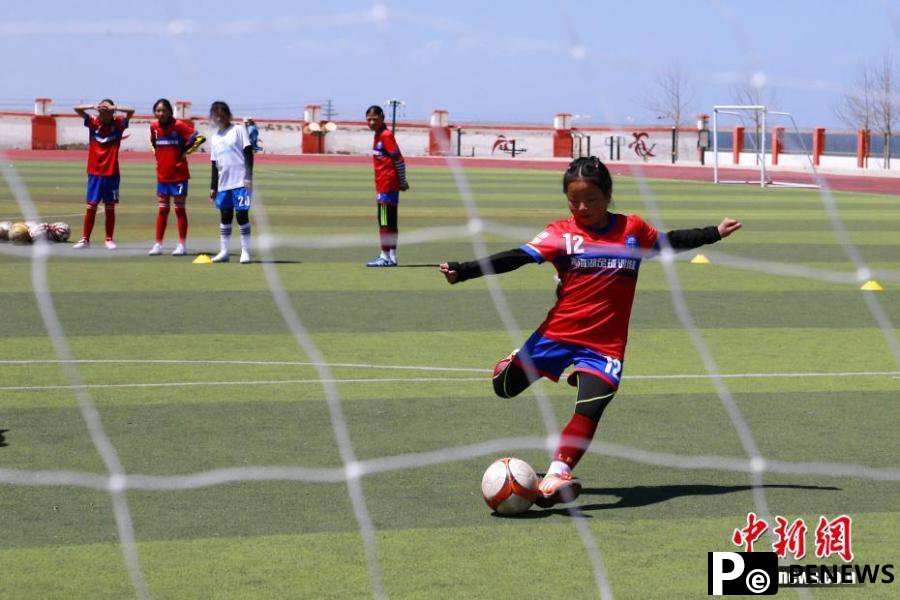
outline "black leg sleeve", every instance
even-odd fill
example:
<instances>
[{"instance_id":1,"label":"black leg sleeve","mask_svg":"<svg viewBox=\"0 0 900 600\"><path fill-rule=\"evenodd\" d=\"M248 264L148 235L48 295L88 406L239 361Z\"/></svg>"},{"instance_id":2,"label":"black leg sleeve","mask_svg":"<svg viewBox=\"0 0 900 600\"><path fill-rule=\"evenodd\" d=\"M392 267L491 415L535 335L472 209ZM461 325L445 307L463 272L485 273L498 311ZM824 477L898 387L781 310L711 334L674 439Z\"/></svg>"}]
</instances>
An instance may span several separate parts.
<instances>
[{"instance_id":1,"label":"black leg sleeve","mask_svg":"<svg viewBox=\"0 0 900 600\"><path fill-rule=\"evenodd\" d=\"M604 410L614 397L616 390L605 380L593 374L584 372L578 372L578 388L575 413L585 416L594 421L599 421Z\"/></svg>"},{"instance_id":2,"label":"black leg sleeve","mask_svg":"<svg viewBox=\"0 0 900 600\"><path fill-rule=\"evenodd\" d=\"M235 214L238 225L246 225L249 221L249 210L238 210Z\"/></svg>"},{"instance_id":3,"label":"black leg sleeve","mask_svg":"<svg viewBox=\"0 0 900 600\"><path fill-rule=\"evenodd\" d=\"M541 377L537 372L532 370L529 374L522 366L510 360L504 369L493 377L493 387L496 395L502 398L511 398L518 395Z\"/></svg>"},{"instance_id":4,"label":"black leg sleeve","mask_svg":"<svg viewBox=\"0 0 900 600\"><path fill-rule=\"evenodd\" d=\"M225 225L231 225L234 215L234 211L230 208L226 208L228 209L222 208L224 209L220 209L221 220L220 222Z\"/></svg>"},{"instance_id":5,"label":"black leg sleeve","mask_svg":"<svg viewBox=\"0 0 900 600\"><path fill-rule=\"evenodd\" d=\"M392 230L398 230L398 205L389 203L386 204L387 214L387 227Z\"/></svg>"}]
</instances>

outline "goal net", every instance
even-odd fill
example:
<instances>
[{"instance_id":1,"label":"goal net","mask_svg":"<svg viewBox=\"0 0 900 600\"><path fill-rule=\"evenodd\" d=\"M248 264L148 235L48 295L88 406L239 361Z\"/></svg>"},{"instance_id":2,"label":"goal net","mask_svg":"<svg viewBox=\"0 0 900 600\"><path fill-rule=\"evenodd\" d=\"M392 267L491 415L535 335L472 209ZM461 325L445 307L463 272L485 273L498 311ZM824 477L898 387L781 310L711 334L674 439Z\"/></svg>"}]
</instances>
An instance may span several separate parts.
<instances>
[{"instance_id":1,"label":"goal net","mask_svg":"<svg viewBox=\"0 0 900 600\"><path fill-rule=\"evenodd\" d=\"M714 105L712 119L713 167L713 181L717 184L758 184L762 187L770 186L818 188L818 184L814 184L780 181L773 178L775 170L767 170L767 154L770 164L774 164L774 158L777 154L776 146L780 142L771 134L767 133L769 124L778 118L789 120L801 147L793 153L800 153L806 157L811 170L816 171L808 148L803 143L792 114L788 112L770 110L764 105ZM759 176L731 178L724 176L720 167L720 118L735 119L740 125L734 128L731 138L731 151L735 164L739 164L742 156L752 153L755 169L747 171L748 175L756 171ZM733 171L728 174L733 175Z\"/></svg>"}]
</instances>

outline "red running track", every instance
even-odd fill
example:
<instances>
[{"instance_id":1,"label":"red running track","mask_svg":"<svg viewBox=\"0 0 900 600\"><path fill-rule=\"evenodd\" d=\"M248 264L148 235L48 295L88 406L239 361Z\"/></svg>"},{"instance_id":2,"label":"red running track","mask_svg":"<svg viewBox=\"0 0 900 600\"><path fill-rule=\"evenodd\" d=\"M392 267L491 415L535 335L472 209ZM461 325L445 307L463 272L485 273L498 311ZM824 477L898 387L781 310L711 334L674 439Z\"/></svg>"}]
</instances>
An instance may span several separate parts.
<instances>
[{"instance_id":1,"label":"red running track","mask_svg":"<svg viewBox=\"0 0 900 600\"><path fill-rule=\"evenodd\" d=\"M624 176L697 181L712 181L712 167L607 163L613 175ZM819 173L821 177L830 189L838 191L873 193L900 195L900 177L832 174ZM274 155L262 154L255 157L259 164L288 165L305 164L316 165L371 165L371 157L359 155ZM563 172L568 161L564 159L548 159L544 160L476 158L456 158L463 167L547 170ZM12 160L51 160L86 161L86 150L8 150L0 152ZM748 169L720 168L720 178L724 180L742 180L758 181L759 171ZM802 184L811 184L815 181L810 173L779 171L769 172L777 181ZM405 157L406 163L413 166L446 167L450 159L442 157ZM123 162L151 163L154 155L149 152L122 152L119 159Z\"/></svg>"}]
</instances>

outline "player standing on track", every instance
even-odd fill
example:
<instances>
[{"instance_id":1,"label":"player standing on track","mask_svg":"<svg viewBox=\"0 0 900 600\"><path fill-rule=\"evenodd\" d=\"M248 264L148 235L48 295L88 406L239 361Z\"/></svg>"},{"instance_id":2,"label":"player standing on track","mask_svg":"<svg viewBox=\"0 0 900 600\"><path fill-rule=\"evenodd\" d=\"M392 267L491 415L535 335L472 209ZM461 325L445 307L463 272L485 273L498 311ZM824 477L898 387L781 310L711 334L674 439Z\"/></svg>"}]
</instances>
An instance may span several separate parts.
<instances>
[{"instance_id":1,"label":"player standing on track","mask_svg":"<svg viewBox=\"0 0 900 600\"><path fill-rule=\"evenodd\" d=\"M220 252L212 258L212 262L229 262L229 246L232 230L232 220L236 217L240 230L241 249L240 263L247 264L251 262L250 253L250 241L251 227L249 219L249 211L251 204L253 165L253 149L245 127L231 122L232 114L227 103L220 101L212 102L210 110L210 118L215 130L210 140L210 154L212 167L211 184L209 197L220 211Z\"/></svg>"},{"instance_id":2,"label":"player standing on track","mask_svg":"<svg viewBox=\"0 0 900 600\"><path fill-rule=\"evenodd\" d=\"M153 111L157 120L150 125L150 142L156 158L158 212L156 224L155 242L148 254L152 256L162 254L162 245L171 205L174 202L179 242L171 255L182 256L187 252L185 247L188 224L186 209L186 200L190 175L186 156L201 146L205 141L205 137L198 135L191 123L187 121L174 119L172 106L168 99L162 98L154 103Z\"/></svg>"},{"instance_id":3,"label":"player standing on track","mask_svg":"<svg viewBox=\"0 0 900 600\"><path fill-rule=\"evenodd\" d=\"M570 473L591 443L603 411L616 393L620 380L630 318L641 259L664 248L663 236L673 250L686 250L716 242L741 228L741 222L726 218L717 226L660 233L637 216L609 212L612 195L612 178L606 166L595 157L572 160L563 178L563 186L572 216L551 223L529 243L518 248L492 255L481 261L443 263L439 268L449 283L453 284L483 275L481 263L487 263L494 274L511 271L529 263L552 262L558 273L557 301L543 322L522 347L496 364L493 374L493 389L499 397L513 398L542 376L555 382L569 365L575 366L567 381L577 387L575 413L563 431L553 459L540 485L535 503L544 508L574 500L581 492L581 485Z\"/></svg>"},{"instance_id":4,"label":"player standing on track","mask_svg":"<svg viewBox=\"0 0 900 600\"><path fill-rule=\"evenodd\" d=\"M380 256L368 262L366 267L390 267L397 266L396 250L398 238L398 205L400 192L410 189L407 181L405 163L392 131L385 126L384 112L380 106L374 105L367 108L366 117L369 129L374 132L373 153L376 192L377 212L381 250Z\"/></svg>"},{"instance_id":5,"label":"player standing on track","mask_svg":"<svg viewBox=\"0 0 900 600\"><path fill-rule=\"evenodd\" d=\"M105 247L113 251L117 246L113 239L115 224L115 206L119 200L119 191L120 177L118 159L119 149L124 130L128 128L130 118L135 110L130 107L117 107L111 99L105 99L96 104L79 105L74 107L75 112L84 119L84 126L89 129L86 202L87 206L84 218L82 238L73 245L73 249L87 249L90 245L90 238L94 226L98 204L104 202L105 228ZM97 110L97 116L90 115L87 110ZM124 112L124 116L116 117L115 112Z\"/></svg>"}]
</instances>

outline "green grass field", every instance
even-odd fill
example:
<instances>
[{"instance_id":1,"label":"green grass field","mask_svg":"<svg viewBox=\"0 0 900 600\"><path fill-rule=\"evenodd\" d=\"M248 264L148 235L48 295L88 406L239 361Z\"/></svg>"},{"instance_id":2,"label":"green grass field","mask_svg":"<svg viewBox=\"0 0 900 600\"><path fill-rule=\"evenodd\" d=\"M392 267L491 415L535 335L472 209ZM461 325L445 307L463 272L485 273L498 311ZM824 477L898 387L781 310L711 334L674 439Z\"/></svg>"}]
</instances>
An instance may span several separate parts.
<instances>
[{"instance_id":1,"label":"green grass field","mask_svg":"<svg viewBox=\"0 0 900 600\"><path fill-rule=\"evenodd\" d=\"M116 237L124 251L93 250L83 256L58 245L48 267L55 307L85 383L126 385L88 389L127 473L175 475L246 466L338 467L342 465L318 373L307 363L276 307L260 264L193 265L190 258L147 257L156 213L152 166L125 163ZM262 166L256 183L276 233L328 239L335 234L370 234L372 245L323 249L279 248L275 267L299 316L328 363L476 369L480 372L332 367L355 454L362 460L475 444L498 438L546 435L533 393L506 402L492 397L488 370L540 322L555 297L551 266L530 266L498 278L521 330L514 341L502 326L484 279L449 287L434 268L371 270L362 265L376 253L371 169L363 167ZM899 368L858 286L778 276L762 272L680 262L676 267L692 315L723 374L797 373L794 377L729 378L726 382L766 458L896 468L900 449ZM154 598L351 598L372 596L363 547L346 484L251 480L184 491L128 491L142 571ZM533 509L525 519L493 517L480 498L479 482L486 465L505 453L545 469L545 452L511 447L502 453L367 476L361 482L376 535L385 591L392 598L590 598L599 595L587 554L569 513ZM754 506L748 474L709 469L684 470L589 453L576 470L586 486L579 505L603 557L616 598L693 598L707 595L707 551L737 549L728 540ZM655 452L746 458L731 422L709 379L655 379L642 376L705 373L702 363L675 313L661 264L648 260L641 271L622 388L603 419L597 440ZM0 594L15 599L135 597L122 557L109 493L80 487L0 485ZM1 469L105 472L37 309L28 258L3 253L0 257L0 360ZM740 256L852 273L816 191L724 187L675 181L649 181L667 228L713 224L726 215L742 219L745 229L713 249ZM900 548L900 483L849 477L765 474L765 494L772 513L807 520L810 555L817 516L852 515L856 563L894 563ZM535 232L567 212L556 172L473 169L467 172L482 218ZM450 171L413 168L401 208L401 265L473 257L468 237L404 246L402 236L422 227L465 225L465 212ZM834 195L851 238L870 268L900 271L900 197L838 193ZM81 162L26 162L14 165L46 220L66 220L79 236L84 176ZM190 252L217 250L217 215L203 195L207 172L198 163L190 204ZM634 181L619 177L614 195L618 211L649 215ZM813 592L814 598L896 598L896 584ZM544 382L561 428L573 410L573 389ZM886 290L876 296L895 327L900 323L900 284L883 281ZM0 217L15 220L20 213L9 189L0 183ZM511 248L528 240L487 236L490 251ZM102 214L93 238L102 241ZM175 215L166 240L171 251Z\"/></svg>"}]
</instances>

